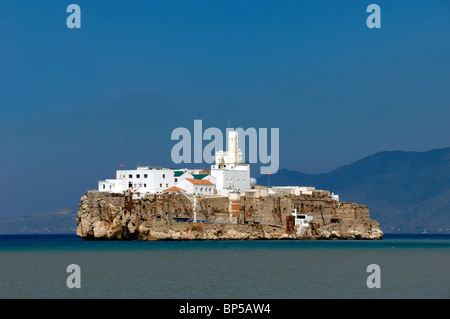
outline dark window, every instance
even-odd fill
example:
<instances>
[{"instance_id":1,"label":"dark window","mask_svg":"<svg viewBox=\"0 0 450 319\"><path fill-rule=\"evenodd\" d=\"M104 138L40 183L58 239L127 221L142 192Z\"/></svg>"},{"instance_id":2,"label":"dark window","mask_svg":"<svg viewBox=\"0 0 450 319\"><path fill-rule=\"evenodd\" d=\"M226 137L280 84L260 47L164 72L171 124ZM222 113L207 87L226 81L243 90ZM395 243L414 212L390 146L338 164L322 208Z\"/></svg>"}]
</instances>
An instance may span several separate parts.
<instances>
[{"instance_id":1,"label":"dark window","mask_svg":"<svg viewBox=\"0 0 450 319\"><path fill-rule=\"evenodd\" d=\"M132 174L129 174L129 178L132 178Z\"/></svg>"},{"instance_id":2,"label":"dark window","mask_svg":"<svg viewBox=\"0 0 450 319\"><path fill-rule=\"evenodd\" d=\"M165 178L165 174L163 174L162 177Z\"/></svg>"},{"instance_id":3,"label":"dark window","mask_svg":"<svg viewBox=\"0 0 450 319\"><path fill-rule=\"evenodd\" d=\"M144 187L146 187L146 184L144 182Z\"/></svg>"},{"instance_id":4,"label":"dark window","mask_svg":"<svg viewBox=\"0 0 450 319\"><path fill-rule=\"evenodd\" d=\"M138 174L137 173L136 178L140 178L140 174Z\"/></svg>"},{"instance_id":5,"label":"dark window","mask_svg":"<svg viewBox=\"0 0 450 319\"><path fill-rule=\"evenodd\" d=\"M147 178L149 176L146 174L144 174L144 178Z\"/></svg>"}]
</instances>

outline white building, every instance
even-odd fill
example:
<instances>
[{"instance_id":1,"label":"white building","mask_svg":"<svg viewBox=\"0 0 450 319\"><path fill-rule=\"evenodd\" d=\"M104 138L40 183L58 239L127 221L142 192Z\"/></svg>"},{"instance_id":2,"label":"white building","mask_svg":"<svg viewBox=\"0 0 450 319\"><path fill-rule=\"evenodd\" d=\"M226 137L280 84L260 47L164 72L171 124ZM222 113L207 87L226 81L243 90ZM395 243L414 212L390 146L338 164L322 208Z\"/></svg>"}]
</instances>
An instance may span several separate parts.
<instances>
[{"instance_id":1,"label":"white building","mask_svg":"<svg viewBox=\"0 0 450 319\"><path fill-rule=\"evenodd\" d=\"M160 167L142 166L144 167L139 167L135 170L116 170L116 179L109 179L99 182L99 191L115 193L121 193L127 190L134 192L145 193L161 193L166 189L176 185L181 179L192 177L192 175L186 170L177 170Z\"/></svg>"},{"instance_id":2,"label":"white building","mask_svg":"<svg viewBox=\"0 0 450 319\"><path fill-rule=\"evenodd\" d=\"M211 195L215 194L215 185L211 182L207 180L203 179L198 179L186 178L177 184L177 188L181 189L186 191L186 193L200 195Z\"/></svg>"},{"instance_id":3,"label":"white building","mask_svg":"<svg viewBox=\"0 0 450 319\"><path fill-rule=\"evenodd\" d=\"M220 151L217 152L215 158L215 165L211 165L211 176L216 179L216 189L219 194L226 194L237 191L243 194L246 190L250 189L250 165L242 163L242 153L240 149L238 149L238 133L235 131L230 131L228 137L228 152Z\"/></svg>"},{"instance_id":4,"label":"white building","mask_svg":"<svg viewBox=\"0 0 450 319\"><path fill-rule=\"evenodd\" d=\"M165 192L178 192L182 191L193 194L216 194L215 189L216 179L208 174L199 174L200 171L190 171L186 169L173 169L160 167L142 166L134 170L120 170L116 171L116 179L109 179L98 182L98 190L102 192L115 193L122 193L128 190L135 193L148 194L157 194ZM176 190L177 186L180 190Z\"/></svg>"},{"instance_id":5,"label":"white building","mask_svg":"<svg viewBox=\"0 0 450 319\"><path fill-rule=\"evenodd\" d=\"M166 190L175 187L192 194L215 194L226 195L231 192L238 192L243 195L246 190L250 189L250 165L242 163L242 153L238 146L238 133L234 131L230 131L228 137L228 152L218 151L215 157L216 162L211 167L210 174L205 174L204 170L173 169L160 167L144 166L137 167L137 170L116 170L116 179L109 179L98 182L98 190L102 192L117 193L122 193L128 190L136 193L147 194L163 193Z\"/></svg>"}]
</instances>

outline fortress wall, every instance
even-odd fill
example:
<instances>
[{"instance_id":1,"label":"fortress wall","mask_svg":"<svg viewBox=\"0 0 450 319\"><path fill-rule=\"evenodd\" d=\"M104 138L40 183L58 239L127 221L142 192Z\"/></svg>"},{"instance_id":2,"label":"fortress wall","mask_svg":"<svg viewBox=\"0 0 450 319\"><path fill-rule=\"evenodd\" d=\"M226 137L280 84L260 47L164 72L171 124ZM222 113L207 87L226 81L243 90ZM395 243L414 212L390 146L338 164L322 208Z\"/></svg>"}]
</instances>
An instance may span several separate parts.
<instances>
[{"instance_id":1,"label":"fortress wall","mask_svg":"<svg viewBox=\"0 0 450 319\"><path fill-rule=\"evenodd\" d=\"M81 198L77 218L77 234L81 237L87 239L135 239L144 240L175 239L296 239L295 233L286 233L286 218L294 207L298 212L314 216L310 236L317 238L331 238L333 230L336 236L345 238L353 236L353 229L359 234L368 233L367 237L376 232L373 236L379 239L382 235L377 222L370 219L368 207L352 203L339 203L331 199L328 191L318 191L311 194L298 196L288 195L265 196L257 198L242 196L238 199L232 200L226 197L204 196L198 198L197 213L197 220L209 223L196 223L174 222L174 218L184 218L192 220L194 216L193 203L182 194L149 195L135 200L130 196L114 195L93 191L87 193Z\"/></svg>"}]
</instances>

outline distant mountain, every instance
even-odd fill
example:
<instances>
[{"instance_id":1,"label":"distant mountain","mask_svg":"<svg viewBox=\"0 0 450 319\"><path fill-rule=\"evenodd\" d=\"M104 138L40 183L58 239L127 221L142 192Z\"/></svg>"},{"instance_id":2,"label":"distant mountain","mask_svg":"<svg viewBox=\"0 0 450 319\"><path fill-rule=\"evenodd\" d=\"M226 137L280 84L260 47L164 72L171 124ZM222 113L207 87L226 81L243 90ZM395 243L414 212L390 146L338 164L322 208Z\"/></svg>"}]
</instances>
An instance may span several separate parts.
<instances>
[{"instance_id":1,"label":"distant mountain","mask_svg":"<svg viewBox=\"0 0 450 319\"><path fill-rule=\"evenodd\" d=\"M354 202L367 205L371 213L371 217L379 221L384 232L450 232L450 147L423 152L409 152L397 151L381 152L364 158L349 165L346 165L328 173L316 174L305 174L300 172L282 169L270 177L270 186L312 186L318 189L324 189L339 195L341 201ZM267 176L262 176L257 179L260 185L267 185L268 181Z\"/></svg>"},{"instance_id":2,"label":"distant mountain","mask_svg":"<svg viewBox=\"0 0 450 319\"><path fill-rule=\"evenodd\" d=\"M76 220L77 210L69 209L63 209L59 211L32 215L28 216L0 219L0 234L63 234L70 233L75 234L77 225Z\"/></svg>"},{"instance_id":3,"label":"distant mountain","mask_svg":"<svg viewBox=\"0 0 450 319\"><path fill-rule=\"evenodd\" d=\"M405 152L401 151L381 152L364 158L349 165L346 165L328 173L316 174L306 174L296 171L282 169L270 177L270 186L312 186L318 189L324 189L339 195L341 201L353 202L368 205L372 218L380 222L381 228L384 232L443 232L450 233L450 147L423 152ZM0 234L15 234L76 233L76 209L63 209L58 211L22 217L0 219ZM267 185L268 180L267 176L262 176L257 179L260 185Z\"/></svg>"}]
</instances>

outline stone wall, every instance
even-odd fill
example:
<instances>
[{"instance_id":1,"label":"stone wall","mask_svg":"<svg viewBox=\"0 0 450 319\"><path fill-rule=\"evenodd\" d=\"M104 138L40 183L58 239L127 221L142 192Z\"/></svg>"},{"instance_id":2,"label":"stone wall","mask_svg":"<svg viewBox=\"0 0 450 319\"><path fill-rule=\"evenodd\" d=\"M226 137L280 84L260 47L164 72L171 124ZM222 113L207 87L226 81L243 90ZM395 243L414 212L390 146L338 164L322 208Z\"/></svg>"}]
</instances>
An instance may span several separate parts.
<instances>
[{"instance_id":1,"label":"stone wall","mask_svg":"<svg viewBox=\"0 0 450 319\"><path fill-rule=\"evenodd\" d=\"M312 215L314 219L307 236L301 237L311 239L382 239L382 234L376 221L370 220L368 207L352 203L339 203L331 199L328 191L316 191L309 195L294 196L290 195L263 196L258 198L242 196L235 198L212 196L198 196L197 213L197 223L180 221L193 220L194 214L193 203L183 195L179 194L147 195L143 198L133 199L131 195L114 195L90 190L81 199L77 216L77 234L84 239L154 240L231 239L300 239L286 225L287 218L294 207L299 212Z\"/></svg>"}]
</instances>

